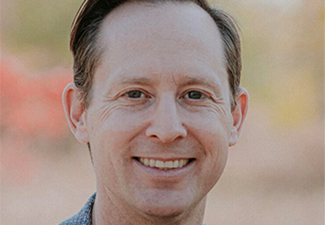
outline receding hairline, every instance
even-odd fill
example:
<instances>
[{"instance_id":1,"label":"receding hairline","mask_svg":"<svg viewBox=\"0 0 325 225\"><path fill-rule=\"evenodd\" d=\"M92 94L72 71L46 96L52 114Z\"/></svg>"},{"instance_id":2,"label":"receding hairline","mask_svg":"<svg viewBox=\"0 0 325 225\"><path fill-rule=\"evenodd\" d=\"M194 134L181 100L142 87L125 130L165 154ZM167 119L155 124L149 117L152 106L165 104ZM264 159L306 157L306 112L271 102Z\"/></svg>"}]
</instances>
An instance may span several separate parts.
<instances>
[{"instance_id":1,"label":"receding hairline","mask_svg":"<svg viewBox=\"0 0 325 225\"><path fill-rule=\"evenodd\" d=\"M93 75L98 66L98 62L102 57L100 46L96 42L101 29L100 25L101 25L107 16L125 4L135 2L139 4L144 4L149 6L153 6L168 3L173 3L177 4L186 3L193 3L197 5L201 8L214 20L217 30L221 33L222 41L224 48L224 54L226 57L228 80L231 87L232 96L234 100L238 86L239 88L241 73L241 55L240 38L237 30L238 26L235 20L227 13L210 5L206 0L129 0L103 1L99 0L89 1L85 0L79 10L74 20L72 27L70 45L74 58L75 65L74 66L74 79L75 83L81 92L80 98L83 102L85 108L87 108L90 98L92 86ZM236 101L233 101L232 106L236 106Z\"/></svg>"},{"instance_id":2,"label":"receding hairline","mask_svg":"<svg viewBox=\"0 0 325 225\"><path fill-rule=\"evenodd\" d=\"M153 7L158 8L159 5L166 4L178 4L180 5L187 4L193 7L197 10L200 10L201 14L196 15L204 17L203 16L207 19L203 25L210 23L208 26L215 27L214 32L210 27L205 30L210 30L215 33L214 40L218 39L222 42L220 42L223 54L222 55L225 61L225 48L220 30L218 26L214 20L208 12L194 2L189 0L185 1L167 0L158 1L156 0L130 0L115 8L110 13L106 15L99 25L98 32L96 38L97 44L102 46L108 44L112 45L112 43L108 43L103 40L105 37L110 35L110 29L113 29L109 25L113 25L117 27L121 27L123 25L120 25L121 21L129 23L131 18L126 18L126 15L135 13L131 12L127 9L128 5L133 4L137 5ZM195 34L200 33L200 39L207 36L201 33L205 31L199 30L192 33ZM189 28L193 27L198 28L193 25L192 27L193 20L189 21L188 20ZM121 14L121 10L128 10L125 12L122 11L123 14ZM163 23L162 30L166 27ZM140 8L139 12L143 11L143 8ZM132 19L130 23L135 23ZM178 27L179 31L183 27ZM159 27L157 32L160 32ZM107 36L104 32L107 31ZM146 18L143 19L146 20ZM159 26L159 24L156 25Z\"/></svg>"},{"instance_id":3,"label":"receding hairline","mask_svg":"<svg viewBox=\"0 0 325 225\"><path fill-rule=\"evenodd\" d=\"M127 9L131 4L152 7L158 7L162 5L169 4L177 4L181 5L185 4L189 5L193 7L197 10L200 10L203 15L210 21L212 26L215 27L217 33L215 39L220 39L220 46L222 50L220 54L222 58L222 65L227 71L227 63L225 55L225 48L220 31L217 25L213 19L206 10L205 10L199 5L197 3L190 0L161 0L163 1L155 0L130 0L123 3L115 8L103 18L99 25L98 29L98 33L96 36L95 41L96 43L94 47L97 49L99 61L94 71L93 76L96 74L96 71L100 65L103 58L104 54L110 54L110 50L106 48L113 44L103 40L106 36L104 36L103 32L108 31L108 35L110 34L109 30L111 29L109 25L116 23L120 23L120 19L124 19L127 14L131 12ZM121 14L121 10L128 10L125 14ZM92 88L89 90L89 94L92 95ZM129 18L125 19L129 21Z\"/></svg>"},{"instance_id":4,"label":"receding hairline","mask_svg":"<svg viewBox=\"0 0 325 225\"><path fill-rule=\"evenodd\" d=\"M126 1L116 7L106 15L105 15L104 19L100 22L100 26L105 21L117 14L122 10L125 10L128 6L132 4L136 6L144 6L148 8L156 8L162 5L170 4L174 5L182 5L186 4L191 5L196 8L201 10L207 15L216 26L217 27L213 19L209 14L206 9L205 9L195 1L189 0L126 0ZM123 15L122 18L125 18L125 15ZM114 22L113 18L111 21ZM129 20L129 18L126 19Z\"/></svg>"}]
</instances>

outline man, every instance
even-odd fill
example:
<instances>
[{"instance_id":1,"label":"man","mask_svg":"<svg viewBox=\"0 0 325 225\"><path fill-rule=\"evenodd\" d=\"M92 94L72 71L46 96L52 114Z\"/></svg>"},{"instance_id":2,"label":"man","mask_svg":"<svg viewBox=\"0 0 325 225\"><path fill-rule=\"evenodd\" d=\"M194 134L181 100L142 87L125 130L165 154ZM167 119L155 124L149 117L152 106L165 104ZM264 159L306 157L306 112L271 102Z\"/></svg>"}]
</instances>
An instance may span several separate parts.
<instances>
[{"instance_id":1,"label":"man","mask_svg":"<svg viewBox=\"0 0 325 225\"><path fill-rule=\"evenodd\" d=\"M248 93L239 86L241 66L240 51L240 41L234 23L227 14L217 9L211 9L204 0L135 0L113 1L97 0L84 2L75 20L71 36L71 47L74 57L74 83L67 86L63 94L64 108L69 125L76 138L83 143L88 144L95 174L97 191L79 213L61 224L120 224L154 225L167 224L186 224L191 225L202 224L207 194L214 186L222 174L227 160L228 148L237 142L247 110Z\"/></svg>"}]
</instances>

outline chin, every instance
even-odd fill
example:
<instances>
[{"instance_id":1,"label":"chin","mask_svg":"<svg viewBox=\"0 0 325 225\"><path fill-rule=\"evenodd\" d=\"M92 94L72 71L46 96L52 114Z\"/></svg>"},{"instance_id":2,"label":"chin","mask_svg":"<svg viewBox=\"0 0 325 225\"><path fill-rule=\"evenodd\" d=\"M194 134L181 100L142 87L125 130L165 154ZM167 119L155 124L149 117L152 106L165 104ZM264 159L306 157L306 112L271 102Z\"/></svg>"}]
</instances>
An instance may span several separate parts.
<instances>
[{"instance_id":1,"label":"chin","mask_svg":"<svg viewBox=\"0 0 325 225\"><path fill-rule=\"evenodd\" d=\"M144 217L149 221L153 222L157 224L177 224L177 221L183 220L181 219L185 217L187 210L183 207L177 207L173 206L169 207L161 206L150 206L141 210Z\"/></svg>"},{"instance_id":2,"label":"chin","mask_svg":"<svg viewBox=\"0 0 325 225\"><path fill-rule=\"evenodd\" d=\"M151 207L146 207L146 209L144 209L144 212L147 216L152 217L164 219L164 220L169 218L171 219L180 217L186 211L185 207L175 206L149 206Z\"/></svg>"},{"instance_id":3,"label":"chin","mask_svg":"<svg viewBox=\"0 0 325 225\"><path fill-rule=\"evenodd\" d=\"M179 219L186 215L192 205L189 198L187 196L183 196L178 193L170 194L169 192L166 196L166 193L156 192L156 194L152 193L146 196L146 198L142 198L142 201L137 201L138 205L137 207L141 212L143 214L148 218L155 218L156 220L167 221L171 222Z\"/></svg>"}]
</instances>

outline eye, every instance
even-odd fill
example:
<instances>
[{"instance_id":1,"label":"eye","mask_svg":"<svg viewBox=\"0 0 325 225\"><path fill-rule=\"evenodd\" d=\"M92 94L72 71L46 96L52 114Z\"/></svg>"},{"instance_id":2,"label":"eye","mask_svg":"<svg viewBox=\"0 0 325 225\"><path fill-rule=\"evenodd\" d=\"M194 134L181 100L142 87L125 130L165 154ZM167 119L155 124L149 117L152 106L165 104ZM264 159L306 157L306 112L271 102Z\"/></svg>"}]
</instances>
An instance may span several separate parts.
<instances>
[{"instance_id":1,"label":"eye","mask_svg":"<svg viewBox=\"0 0 325 225\"><path fill-rule=\"evenodd\" d=\"M138 90L130 90L132 91L128 91L126 94L127 97L132 98L141 98L145 96L146 95L142 92Z\"/></svg>"},{"instance_id":2,"label":"eye","mask_svg":"<svg viewBox=\"0 0 325 225\"><path fill-rule=\"evenodd\" d=\"M185 96L186 98L191 99L198 100L204 98L205 96L202 92L198 91L189 91Z\"/></svg>"}]
</instances>

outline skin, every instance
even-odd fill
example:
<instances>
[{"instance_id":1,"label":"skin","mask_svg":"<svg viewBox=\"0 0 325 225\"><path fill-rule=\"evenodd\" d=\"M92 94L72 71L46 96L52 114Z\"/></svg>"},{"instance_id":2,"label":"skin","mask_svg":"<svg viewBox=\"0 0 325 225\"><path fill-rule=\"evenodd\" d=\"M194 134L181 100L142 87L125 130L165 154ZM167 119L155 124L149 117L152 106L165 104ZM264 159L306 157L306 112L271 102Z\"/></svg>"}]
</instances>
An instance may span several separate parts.
<instances>
[{"instance_id":1,"label":"skin","mask_svg":"<svg viewBox=\"0 0 325 225\"><path fill-rule=\"evenodd\" d=\"M237 106L232 112L230 106L230 93L224 55L224 50L220 34L214 22L204 10L192 3L166 3L155 5L142 4L134 2L122 5L109 14L102 24L99 38L103 51L101 63L96 70L92 90L92 98L88 108L84 109L79 99L79 93L74 84L69 84L64 91L63 98L66 115L71 129L81 143L90 143L97 186L97 195L93 212L93 224L190 224L202 224L207 193L211 190L221 176L227 161L228 147L236 144L247 110L248 93L241 87L236 98ZM149 169L137 161L136 157L143 157L162 160L181 159L192 159L191 163L181 169L169 170Z\"/></svg>"}]
</instances>

